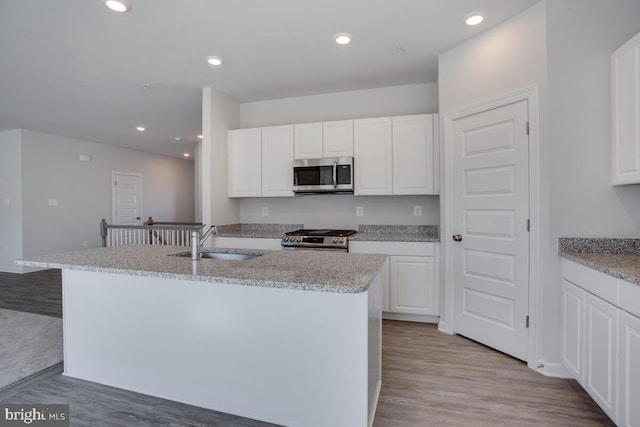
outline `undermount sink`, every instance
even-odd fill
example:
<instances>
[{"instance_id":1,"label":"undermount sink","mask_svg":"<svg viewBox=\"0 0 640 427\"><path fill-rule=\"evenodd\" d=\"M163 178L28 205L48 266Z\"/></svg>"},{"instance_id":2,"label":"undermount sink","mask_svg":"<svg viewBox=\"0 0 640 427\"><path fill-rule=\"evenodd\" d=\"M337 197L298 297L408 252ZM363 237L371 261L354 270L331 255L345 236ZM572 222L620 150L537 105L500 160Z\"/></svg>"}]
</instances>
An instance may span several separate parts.
<instances>
[{"instance_id":1,"label":"undermount sink","mask_svg":"<svg viewBox=\"0 0 640 427\"><path fill-rule=\"evenodd\" d=\"M213 252L202 252L201 255L202 258L206 258L224 260L228 260L241 261L253 259L257 257L261 256L261 254L249 254L235 253Z\"/></svg>"}]
</instances>

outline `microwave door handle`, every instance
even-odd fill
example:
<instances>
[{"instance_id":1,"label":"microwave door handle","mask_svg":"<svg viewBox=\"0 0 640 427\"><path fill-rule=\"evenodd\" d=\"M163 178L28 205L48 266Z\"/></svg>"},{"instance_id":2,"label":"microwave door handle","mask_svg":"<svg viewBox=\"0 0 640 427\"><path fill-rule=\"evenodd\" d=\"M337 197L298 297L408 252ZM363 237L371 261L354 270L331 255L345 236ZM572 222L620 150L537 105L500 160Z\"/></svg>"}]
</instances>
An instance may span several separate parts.
<instances>
[{"instance_id":1,"label":"microwave door handle","mask_svg":"<svg viewBox=\"0 0 640 427\"><path fill-rule=\"evenodd\" d=\"M335 160L333 163L333 183L334 189L337 189L337 163Z\"/></svg>"}]
</instances>

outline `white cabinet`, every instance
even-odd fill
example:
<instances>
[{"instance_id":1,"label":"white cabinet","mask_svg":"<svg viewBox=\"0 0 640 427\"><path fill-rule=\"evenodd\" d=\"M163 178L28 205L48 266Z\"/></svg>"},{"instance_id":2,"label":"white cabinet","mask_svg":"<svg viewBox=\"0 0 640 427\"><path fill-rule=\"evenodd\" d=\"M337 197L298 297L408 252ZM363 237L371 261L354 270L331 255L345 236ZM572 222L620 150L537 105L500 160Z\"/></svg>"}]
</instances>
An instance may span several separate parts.
<instances>
[{"instance_id":1,"label":"white cabinet","mask_svg":"<svg viewBox=\"0 0 640 427\"><path fill-rule=\"evenodd\" d=\"M436 114L415 115L354 120L354 145L355 195L427 195L438 194L439 157L438 134L438 119Z\"/></svg>"},{"instance_id":2,"label":"white cabinet","mask_svg":"<svg viewBox=\"0 0 640 427\"><path fill-rule=\"evenodd\" d=\"M394 117L392 121L393 125L393 137L392 141L393 151L393 194L400 195L413 195L436 194L435 187L435 182L438 172L436 167L438 163L436 150L437 146L434 142L434 119L435 115L431 114ZM435 121L437 126L437 118Z\"/></svg>"},{"instance_id":3,"label":"white cabinet","mask_svg":"<svg viewBox=\"0 0 640 427\"><path fill-rule=\"evenodd\" d=\"M435 266L433 257L399 256L390 256L390 312L429 315L437 315L436 302Z\"/></svg>"},{"instance_id":4,"label":"white cabinet","mask_svg":"<svg viewBox=\"0 0 640 427\"><path fill-rule=\"evenodd\" d=\"M562 334L561 361L594 400L612 420L621 426L640 426L640 366L640 302L640 286L611 276L568 260L562 260L562 271L561 302Z\"/></svg>"},{"instance_id":5,"label":"white cabinet","mask_svg":"<svg viewBox=\"0 0 640 427\"><path fill-rule=\"evenodd\" d=\"M354 120L354 195L392 195L392 123L390 117Z\"/></svg>"},{"instance_id":6,"label":"white cabinet","mask_svg":"<svg viewBox=\"0 0 640 427\"><path fill-rule=\"evenodd\" d=\"M620 376L619 399L620 404L619 419L618 425L627 427L636 426L640 426L640 327L640 319L623 311L620 315L619 331L620 361Z\"/></svg>"},{"instance_id":7,"label":"white cabinet","mask_svg":"<svg viewBox=\"0 0 640 427\"><path fill-rule=\"evenodd\" d=\"M294 125L295 132L294 155L295 159L323 158L323 123L308 123L306 124L302 124Z\"/></svg>"},{"instance_id":8,"label":"white cabinet","mask_svg":"<svg viewBox=\"0 0 640 427\"><path fill-rule=\"evenodd\" d=\"M323 122L323 157L353 157L353 120L344 120L340 121Z\"/></svg>"},{"instance_id":9,"label":"white cabinet","mask_svg":"<svg viewBox=\"0 0 640 427\"><path fill-rule=\"evenodd\" d=\"M640 33L614 52L611 57L612 87L612 180L613 185L633 184L640 184Z\"/></svg>"},{"instance_id":10,"label":"white cabinet","mask_svg":"<svg viewBox=\"0 0 640 427\"><path fill-rule=\"evenodd\" d=\"M260 197L262 193L262 161L261 128L246 129L234 130L228 132L228 197Z\"/></svg>"},{"instance_id":11,"label":"white cabinet","mask_svg":"<svg viewBox=\"0 0 640 427\"><path fill-rule=\"evenodd\" d=\"M617 340L618 308L591 294L586 292L585 299L585 359L584 388L612 420L616 421L617 389L616 373L617 365Z\"/></svg>"},{"instance_id":12,"label":"white cabinet","mask_svg":"<svg viewBox=\"0 0 640 427\"><path fill-rule=\"evenodd\" d=\"M295 159L305 159L335 157L353 157L353 120L342 120L320 123L311 123L295 125L295 146L294 155Z\"/></svg>"},{"instance_id":13,"label":"white cabinet","mask_svg":"<svg viewBox=\"0 0 640 427\"><path fill-rule=\"evenodd\" d=\"M584 353L583 343L584 327L583 323L584 313L584 291L566 280L563 280L561 290L561 362L573 375L576 380L582 385L584 385L584 372L583 363Z\"/></svg>"},{"instance_id":14,"label":"white cabinet","mask_svg":"<svg viewBox=\"0 0 640 427\"><path fill-rule=\"evenodd\" d=\"M228 132L228 197L293 197L292 161L293 157L293 125L259 128L232 130Z\"/></svg>"},{"instance_id":15,"label":"white cabinet","mask_svg":"<svg viewBox=\"0 0 640 427\"><path fill-rule=\"evenodd\" d=\"M275 126L262 128L262 197L293 197L293 175L292 171L293 151L293 126Z\"/></svg>"},{"instance_id":16,"label":"white cabinet","mask_svg":"<svg viewBox=\"0 0 640 427\"><path fill-rule=\"evenodd\" d=\"M386 318L398 318L404 320L436 321L433 316L439 316L439 284L437 263L438 255L438 248L436 243L430 242L392 242L370 241L349 241L349 251L353 253L369 253L389 255L389 268L383 272L383 310ZM399 315L405 317L393 317Z\"/></svg>"}]
</instances>

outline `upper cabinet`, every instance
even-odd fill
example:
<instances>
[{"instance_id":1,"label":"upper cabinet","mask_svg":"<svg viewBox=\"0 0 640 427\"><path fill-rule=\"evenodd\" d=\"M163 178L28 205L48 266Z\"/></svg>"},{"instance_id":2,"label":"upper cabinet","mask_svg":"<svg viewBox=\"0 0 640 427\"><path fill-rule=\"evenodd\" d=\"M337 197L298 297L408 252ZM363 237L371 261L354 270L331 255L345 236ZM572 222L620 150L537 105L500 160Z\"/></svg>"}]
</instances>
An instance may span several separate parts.
<instances>
[{"instance_id":1,"label":"upper cabinet","mask_svg":"<svg viewBox=\"0 0 640 427\"><path fill-rule=\"evenodd\" d=\"M228 132L228 197L293 197L292 183L293 138L294 134L293 125L248 129L232 130Z\"/></svg>"},{"instance_id":2,"label":"upper cabinet","mask_svg":"<svg viewBox=\"0 0 640 427\"><path fill-rule=\"evenodd\" d=\"M295 159L305 159L335 157L353 157L353 120L344 120L342 121L336 121L320 123L311 123L295 125L295 144L294 155Z\"/></svg>"},{"instance_id":3,"label":"upper cabinet","mask_svg":"<svg viewBox=\"0 0 640 427\"><path fill-rule=\"evenodd\" d=\"M412 195L435 194L434 182L437 174L436 165L437 165L434 139L434 115L412 115L412 116L393 117L393 194Z\"/></svg>"},{"instance_id":4,"label":"upper cabinet","mask_svg":"<svg viewBox=\"0 0 640 427\"><path fill-rule=\"evenodd\" d=\"M354 195L391 195L393 190L392 181L392 122L390 117L354 120Z\"/></svg>"},{"instance_id":5,"label":"upper cabinet","mask_svg":"<svg viewBox=\"0 0 640 427\"><path fill-rule=\"evenodd\" d=\"M261 143L261 128L233 130L228 132L228 197L259 197L262 195L261 176L262 152Z\"/></svg>"},{"instance_id":6,"label":"upper cabinet","mask_svg":"<svg viewBox=\"0 0 640 427\"><path fill-rule=\"evenodd\" d=\"M640 33L618 49L612 55L612 156L612 185L640 184Z\"/></svg>"},{"instance_id":7,"label":"upper cabinet","mask_svg":"<svg viewBox=\"0 0 640 427\"><path fill-rule=\"evenodd\" d=\"M402 116L371 119L354 120L354 147L355 195L429 195L438 194L439 157L437 123L437 114Z\"/></svg>"}]
</instances>

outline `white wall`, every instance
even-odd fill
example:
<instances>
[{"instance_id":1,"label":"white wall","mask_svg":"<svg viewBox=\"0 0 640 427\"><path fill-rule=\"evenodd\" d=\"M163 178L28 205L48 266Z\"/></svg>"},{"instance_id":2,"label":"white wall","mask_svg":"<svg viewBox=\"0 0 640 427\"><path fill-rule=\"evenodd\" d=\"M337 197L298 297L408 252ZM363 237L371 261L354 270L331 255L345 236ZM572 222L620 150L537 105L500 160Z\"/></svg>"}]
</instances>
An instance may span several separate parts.
<instances>
[{"instance_id":1,"label":"white wall","mask_svg":"<svg viewBox=\"0 0 640 427\"><path fill-rule=\"evenodd\" d=\"M431 196L406 196L356 197L352 195L313 195L283 198L242 199L240 203L240 218L242 223L302 223L308 227L356 228L360 224L391 224L426 225L439 224L439 198ZM240 109L240 123L243 128L297 123L438 112L438 89L436 84L418 84L325 94L241 104ZM422 206L423 217L413 217L413 206ZM364 217L355 217L355 206L364 207ZM269 208L269 216L260 216L263 205Z\"/></svg>"},{"instance_id":2,"label":"white wall","mask_svg":"<svg viewBox=\"0 0 640 427\"><path fill-rule=\"evenodd\" d=\"M0 271L15 272L21 272L22 268L14 264L13 260L23 256L22 232L22 191L21 130L10 130L0 132Z\"/></svg>"},{"instance_id":3,"label":"white wall","mask_svg":"<svg viewBox=\"0 0 640 427\"><path fill-rule=\"evenodd\" d=\"M542 110L541 172L542 178L542 222L543 232L542 251L545 257L542 264L547 264L553 250L548 238L548 167L548 144L545 138L545 122L544 109L547 91L547 47L545 2L541 2L529 9L498 26L439 56L439 87L441 118L453 112L461 111L472 105L488 101L515 91L535 85L539 85ZM542 283L542 302L544 314L540 320L542 340L541 347L542 359L558 361L557 353L559 314L557 307L557 284L546 276ZM445 234L454 232L448 228L446 213L443 219ZM450 249L451 240L444 239L442 243L444 249Z\"/></svg>"},{"instance_id":4,"label":"white wall","mask_svg":"<svg viewBox=\"0 0 640 427\"><path fill-rule=\"evenodd\" d=\"M143 177L143 201L142 214L144 218L150 216L159 221L193 221L194 216L193 179L193 161L156 155L123 148L23 130L22 135L22 182L23 214L22 218L24 257L84 248L82 242L87 241L89 247L100 247L99 224L101 217L111 223L111 171L142 173ZM92 162L79 161L79 154L91 155ZM48 207L48 199L58 199L58 207Z\"/></svg>"},{"instance_id":5,"label":"white wall","mask_svg":"<svg viewBox=\"0 0 640 427\"><path fill-rule=\"evenodd\" d=\"M240 104L240 127L244 128L312 122L399 115L403 115L438 112L438 84L416 84L354 91L339 92L309 96L280 99Z\"/></svg>"},{"instance_id":6,"label":"white wall","mask_svg":"<svg viewBox=\"0 0 640 427\"><path fill-rule=\"evenodd\" d=\"M547 2L548 76L548 133L549 161L548 165L550 202L548 260L545 272L547 309L552 316L546 330L557 330L557 324L552 324L559 309L559 259L556 255L558 237L640 237L640 186L611 187L611 88L610 56L613 51L640 31L640 2L636 0L564 0ZM556 333L555 342L546 342L547 357L558 357L559 339Z\"/></svg>"},{"instance_id":7,"label":"white wall","mask_svg":"<svg viewBox=\"0 0 640 427\"><path fill-rule=\"evenodd\" d=\"M203 88L203 117L202 121L203 131L203 137L199 152L202 159L201 167L202 181L201 193L202 203L202 222L209 225L219 225L232 224L240 222L240 202L236 199L227 198L228 189L227 150L228 152L227 137L228 130L239 128L240 105L237 101L225 95L210 88Z\"/></svg>"}]
</instances>

